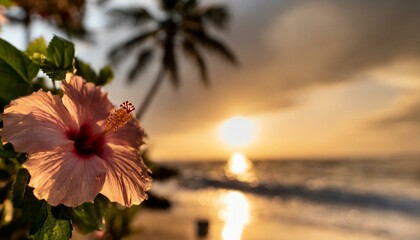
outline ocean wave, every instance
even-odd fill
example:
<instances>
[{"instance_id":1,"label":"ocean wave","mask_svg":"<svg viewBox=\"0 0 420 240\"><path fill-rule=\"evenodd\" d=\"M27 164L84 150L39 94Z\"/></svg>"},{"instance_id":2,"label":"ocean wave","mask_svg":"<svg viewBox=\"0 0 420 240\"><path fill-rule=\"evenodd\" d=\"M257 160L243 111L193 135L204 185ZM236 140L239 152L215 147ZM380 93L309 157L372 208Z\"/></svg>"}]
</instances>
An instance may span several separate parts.
<instances>
[{"instance_id":1,"label":"ocean wave","mask_svg":"<svg viewBox=\"0 0 420 240\"><path fill-rule=\"evenodd\" d=\"M284 199L293 198L299 198L304 200L327 204L332 204L352 206L371 208L380 210L393 211L415 216L420 216L420 199L407 198L403 196L399 197L389 196L372 193L353 192L346 189L328 187L317 189L310 188L306 185L277 184L273 185L263 184L256 184L234 180L224 179L202 178L192 178L185 177L180 180L181 187L198 189L211 187L216 188L231 189L268 197L280 197Z\"/></svg>"}]
</instances>

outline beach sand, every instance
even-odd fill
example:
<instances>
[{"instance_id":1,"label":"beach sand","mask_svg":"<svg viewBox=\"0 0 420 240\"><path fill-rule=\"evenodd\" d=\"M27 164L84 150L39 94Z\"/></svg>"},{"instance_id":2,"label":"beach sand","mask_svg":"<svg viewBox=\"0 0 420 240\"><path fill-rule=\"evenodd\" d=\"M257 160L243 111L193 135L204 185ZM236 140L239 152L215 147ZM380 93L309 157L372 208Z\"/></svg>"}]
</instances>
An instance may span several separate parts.
<instances>
[{"instance_id":1,"label":"beach sand","mask_svg":"<svg viewBox=\"0 0 420 240\"><path fill-rule=\"evenodd\" d=\"M295 211L291 213L286 210L280 210L280 214L276 214L274 219L272 213L278 210L279 203L271 201L237 191L212 189L204 191L191 191L179 193L171 198L174 206L169 210L158 210L142 209L132 223L133 233L125 239L134 240L140 239L149 240L196 240L200 239L213 240L275 240L285 239L290 240L323 239L346 240L354 239L375 240L389 239L389 237L380 233L365 232L341 225L337 226L321 224L317 225L314 221L296 220L293 215L298 214L305 216L303 212ZM197 223L198 219L207 219L209 223L209 229L207 237L201 238L197 237ZM88 236L83 236L75 232L73 239L93 239ZM291 203L283 202L284 206L289 209ZM327 217L320 214L319 218Z\"/></svg>"},{"instance_id":2,"label":"beach sand","mask_svg":"<svg viewBox=\"0 0 420 240\"><path fill-rule=\"evenodd\" d=\"M200 238L202 239L217 240L221 239L226 240L233 240L237 239L246 240L265 239L263 240L278 239L292 239L297 240L302 239L327 239L344 240L355 239L374 240L385 239L381 237L374 237L370 235L357 233L336 228L331 228L327 229L301 224L289 223L280 221L272 222L268 222L261 219L256 219L245 226L241 235L233 235L231 239L228 238L224 239L222 235L225 224L224 222L216 219L212 219L209 228L209 234L207 238ZM171 211L154 211L148 210L142 211L134 223L138 228L139 232L126 239L164 240L166 239L177 240L194 240L201 239L195 236L196 217L191 215L187 215L181 210L175 209Z\"/></svg>"}]
</instances>

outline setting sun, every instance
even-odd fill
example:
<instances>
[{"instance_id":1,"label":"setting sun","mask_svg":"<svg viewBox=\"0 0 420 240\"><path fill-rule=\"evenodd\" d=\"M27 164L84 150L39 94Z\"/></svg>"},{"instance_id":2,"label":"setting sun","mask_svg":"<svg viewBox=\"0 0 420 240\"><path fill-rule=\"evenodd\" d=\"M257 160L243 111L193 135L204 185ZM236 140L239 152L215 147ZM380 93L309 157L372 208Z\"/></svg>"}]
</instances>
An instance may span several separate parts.
<instances>
[{"instance_id":1,"label":"setting sun","mask_svg":"<svg viewBox=\"0 0 420 240\"><path fill-rule=\"evenodd\" d=\"M228 145L232 147L244 147L250 144L254 141L255 135L255 123L251 119L244 117L239 116L235 116L223 122L220 128L220 135L223 142Z\"/></svg>"}]
</instances>

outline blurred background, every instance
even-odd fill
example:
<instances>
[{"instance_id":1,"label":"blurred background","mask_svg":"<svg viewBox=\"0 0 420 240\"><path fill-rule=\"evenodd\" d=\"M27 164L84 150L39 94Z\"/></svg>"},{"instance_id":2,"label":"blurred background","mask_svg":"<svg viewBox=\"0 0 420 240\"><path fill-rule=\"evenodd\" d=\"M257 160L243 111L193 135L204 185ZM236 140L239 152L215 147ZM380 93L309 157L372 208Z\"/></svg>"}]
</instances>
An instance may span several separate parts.
<instances>
[{"instance_id":1,"label":"blurred background","mask_svg":"<svg viewBox=\"0 0 420 240\"><path fill-rule=\"evenodd\" d=\"M115 79L104 88L115 105L127 100L137 106L137 115L149 137L147 141L147 158L176 177L163 181L155 181L151 191L170 200L171 206L168 210L141 210L131 226L135 230L127 239L221 239L225 240L254 239L420 239L420 1L371 1L201 0L136 0L16 1L13 6L0 10L1 36L23 50L30 40L41 36L49 41L55 33L76 42L77 56L97 69L108 63L114 67ZM76 238L88 238L76 233Z\"/></svg>"}]
</instances>

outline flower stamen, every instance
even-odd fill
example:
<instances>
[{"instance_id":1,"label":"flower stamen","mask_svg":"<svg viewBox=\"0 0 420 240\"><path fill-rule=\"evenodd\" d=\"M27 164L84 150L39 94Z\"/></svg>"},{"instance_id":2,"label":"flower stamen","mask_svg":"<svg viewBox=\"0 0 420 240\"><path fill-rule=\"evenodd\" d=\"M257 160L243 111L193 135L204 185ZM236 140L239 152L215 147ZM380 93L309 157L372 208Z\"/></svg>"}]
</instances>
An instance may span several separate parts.
<instances>
[{"instance_id":1,"label":"flower stamen","mask_svg":"<svg viewBox=\"0 0 420 240\"><path fill-rule=\"evenodd\" d=\"M120 128L122 127L132 119L132 115L130 113L135 110L133 104L128 101L124 101L121 105L120 103L120 109L117 110L109 116L107 120L106 120L104 133L110 132L111 131L115 131Z\"/></svg>"}]
</instances>

